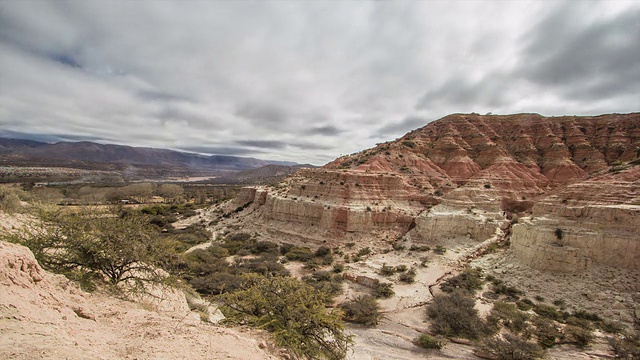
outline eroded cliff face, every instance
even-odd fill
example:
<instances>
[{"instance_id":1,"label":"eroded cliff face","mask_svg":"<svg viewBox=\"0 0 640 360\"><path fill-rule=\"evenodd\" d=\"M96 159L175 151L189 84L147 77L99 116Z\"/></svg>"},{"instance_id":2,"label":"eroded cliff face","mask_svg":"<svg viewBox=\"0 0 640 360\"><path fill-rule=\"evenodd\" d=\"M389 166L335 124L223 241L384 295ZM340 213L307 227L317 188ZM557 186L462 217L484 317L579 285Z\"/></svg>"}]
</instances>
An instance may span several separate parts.
<instances>
[{"instance_id":1,"label":"eroded cliff face","mask_svg":"<svg viewBox=\"0 0 640 360\"><path fill-rule=\"evenodd\" d=\"M520 223L512 227L512 249L520 261L538 269L568 272L582 270L596 265L636 269L640 269L640 166L635 166L609 172L591 179L564 187L541 199L534 205L532 216L520 219Z\"/></svg>"},{"instance_id":2,"label":"eroded cliff face","mask_svg":"<svg viewBox=\"0 0 640 360\"><path fill-rule=\"evenodd\" d=\"M637 192L637 170L604 173L640 157L640 113L581 117L572 116L548 118L536 114L500 115L455 114L433 122L398 139L355 154L341 157L319 169L301 169L277 186L246 189L228 211L239 210L246 223L275 234L297 238L301 241L340 242L349 239L369 241L374 238L394 239L407 233L419 241L431 242L444 238L466 238L481 241L491 236L516 212L521 217L534 214L514 227L514 251L531 266L555 270L584 268L593 263L614 264L620 248L624 249L626 258L620 266L636 268L638 251L633 233L638 229L626 225L640 222L636 210L618 206L620 198ZM603 185L592 177L606 179L608 200L588 198ZM564 247L554 242L554 230L560 226L565 228ZM638 206L640 202L627 202L625 206Z\"/></svg>"}]
</instances>

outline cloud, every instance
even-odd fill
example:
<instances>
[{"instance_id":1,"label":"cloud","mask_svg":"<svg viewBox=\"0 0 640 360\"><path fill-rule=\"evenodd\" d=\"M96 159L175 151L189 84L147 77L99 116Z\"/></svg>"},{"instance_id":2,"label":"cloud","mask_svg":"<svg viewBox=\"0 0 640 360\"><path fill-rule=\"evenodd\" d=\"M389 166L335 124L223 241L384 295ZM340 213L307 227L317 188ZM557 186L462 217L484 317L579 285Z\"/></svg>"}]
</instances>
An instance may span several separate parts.
<instances>
[{"instance_id":1,"label":"cloud","mask_svg":"<svg viewBox=\"0 0 640 360\"><path fill-rule=\"evenodd\" d=\"M221 155L244 156L251 156L260 154L264 154L264 152L259 150L251 150L241 147L231 147L209 146L188 146L186 147L182 147L176 148L179 150L198 153L213 155Z\"/></svg>"},{"instance_id":2,"label":"cloud","mask_svg":"<svg viewBox=\"0 0 640 360\"><path fill-rule=\"evenodd\" d=\"M373 135L373 137L380 138L392 139L393 136L398 135L402 135L410 131L415 129L426 125L431 120L421 117L411 116L405 118L398 122L391 122L379 128Z\"/></svg>"},{"instance_id":3,"label":"cloud","mask_svg":"<svg viewBox=\"0 0 640 360\"><path fill-rule=\"evenodd\" d=\"M276 125L284 125L288 120L289 116L286 111L280 107L273 105L264 103L252 102L248 102L240 105L234 115L247 119L257 126L264 126L266 127Z\"/></svg>"},{"instance_id":4,"label":"cloud","mask_svg":"<svg viewBox=\"0 0 640 360\"><path fill-rule=\"evenodd\" d=\"M529 33L524 36L523 40L527 41L522 57L528 60L521 65L517 72L534 84L556 91L571 99L582 101L591 101L604 98L614 98L631 92L636 94L640 93L640 9L631 10L609 17L593 19L580 16L570 9L553 13L544 19ZM573 15L573 21L569 21L569 15Z\"/></svg>"},{"instance_id":5,"label":"cloud","mask_svg":"<svg viewBox=\"0 0 640 360\"><path fill-rule=\"evenodd\" d=\"M306 134L313 135L330 136L334 136L338 135L343 132L343 131L338 128L334 126L328 125L324 125L326 126L320 126L312 128L306 132L308 133Z\"/></svg>"},{"instance_id":6,"label":"cloud","mask_svg":"<svg viewBox=\"0 0 640 360\"><path fill-rule=\"evenodd\" d=\"M640 4L605 1L581 2L335 2L86 2L66 1L34 2L7 0L0 2L0 130L24 134L51 134L69 139L87 139L139 146L151 146L320 164L395 137L445 115L458 112L501 113L535 112L551 115L638 111L640 92L639 47Z\"/></svg>"},{"instance_id":7,"label":"cloud","mask_svg":"<svg viewBox=\"0 0 640 360\"><path fill-rule=\"evenodd\" d=\"M235 142L239 145L253 147L271 149L282 149L286 148L287 144L281 141L259 140L241 140Z\"/></svg>"}]
</instances>

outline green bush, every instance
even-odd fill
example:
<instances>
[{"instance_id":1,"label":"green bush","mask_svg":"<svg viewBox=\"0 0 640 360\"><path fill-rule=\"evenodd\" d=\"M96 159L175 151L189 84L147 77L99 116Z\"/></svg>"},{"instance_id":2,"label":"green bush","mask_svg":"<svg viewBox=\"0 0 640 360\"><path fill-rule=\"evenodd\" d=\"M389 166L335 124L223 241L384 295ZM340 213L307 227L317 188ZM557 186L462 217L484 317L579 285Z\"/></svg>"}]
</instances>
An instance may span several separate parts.
<instances>
[{"instance_id":1,"label":"green bush","mask_svg":"<svg viewBox=\"0 0 640 360\"><path fill-rule=\"evenodd\" d=\"M634 332L629 332L612 337L608 338L609 344L616 355L616 359L622 359L635 360L640 359L640 334L637 330Z\"/></svg>"},{"instance_id":2,"label":"green bush","mask_svg":"<svg viewBox=\"0 0 640 360\"><path fill-rule=\"evenodd\" d=\"M516 301L518 300L520 296L525 295L522 291L513 286L509 286L501 282L498 283L494 282L491 287L492 291L499 295L505 295L509 300Z\"/></svg>"},{"instance_id":3,"label":"green bush","mask_svg":"<svg viewBox=\"0 0 640 360\"><path fill-rule=\"evenodd\" d=\"M489 338L483 341L481 346L484 351L492 355L497 360L529 360L540 359L544 357L544 351L536 343L528 342L514 335L508 333L501 337Z\"/></svg>"},{"instance_id":4,"label":"green bush","mask_svg":"<svg viewBox=\"0 0 640 360\"><path fill-rule=\"evenodd\" d=\"M446 280L442 283L440 287L442 291L449 293L458 290L471 294L474 294L477 290L481 290L484 282L482 276L482 270L478 269L466 268L463 272L453 277Z\"/></svg>"},{"instance_id":5,"label":"green bush","mask_svg":"<svg viewBox=\"0 0 640 360\"><path fill-rule=\"evenodd\" d=\"M373 291L374 296L377 298L389 298L395 295L395 292L393 291L392 284L390 283L385 283L379 282L376 286Z\"/></svg>"},{"instance_id":6,"label":"green bush","mask_svg":"<svg viewBox=\"0 0 640 360\"><path fill-rule=\"evenodd\" d=\"M426 349L437 349L437 350L441 349L444 345L444 341L441 340L428 334L422 334L416 339L415 343L419 346Z\"/></svg>"},{"instance_id":7,"label":"green bush","mask_svg":"<svg viewBox=\"0 0 640 360\"><path fill-rule=\"evenodd\" d=\"M345 320L351 322L369 326L377 325L383 315L380 311L380 307L376 299L369 295L360 295L353 299L344 303L342 303L338 306L345 312Z\"/></svg>"},{"instance_id":8,"label":"green bush","mask_svg":"<svg viewBox=\"0 0 640 360\"><path fill-rule=\"evenodd\" d=\"M368 255L372 253L372 251L369 247L365 247L365 248L360 249L357 254L358 257L360 257Z\"/></svg>"},{"instance_id":9,"label":"green bush","mask_svg":"<svg viewBox=\"0 0 640 360\"><path fill-rule=\"evenodd\" d=\"M302 281L287 277L266 277L253 274L242 276L243 283L240 289L222 296L218 299L224 304L221 308L230 322L247 323L271 332L277 345L287 348L293 358L328 359L335 360L344 359L352 342L351 337L344 333L344 325L341 319L343 315L341 310L329 311L326 307L327 299L325 295Z\"/></svg>"},{"instance_id":10,"label":"green bush","mask_svg":"<svg viewBox=\"0 0 640 360\"><path fill-rule=\"evenodd\" d=\"M162 283L166 277L159 274L156 268L166 264L166 259L174 257L174 244L158 236L157 228L150 225L147 217L138 215L118 216L114 213L81 212L70 214L55 213L40 213L40 222L32 224L36 228L12 235L11 240L26 246L31 249L41 266L55 272L66 273L74 271L101 274L112 284L127 283L131 289L143 290L144 283Z\"/></svg>"},{"instance_id":11,"label":"green bush","mask_svg":"<svg viewBox=\"0 0 640 360\"><path fill-rule=\"evenodd\" d=\"M527 298L516 301L518 302L515 303L519 310L526 311L531 310L535 304L534 302L529 299L525 299Z\"/></svg>"},{"instance_id":12,"label":"green bush","mask_svg":"<svg viewBox=\"0 0 640 360\"><path fill-rule=\"evenodd\" d=\"M594 336L591 330L571 325L567 325L564 329L564 333L563 340L569 342L575 343L578 347L583 348L590 344L593 340Z\"/></svg>"},{"instance_id":13,"label":"green bush","mask_svg":"<svg viewBox=\"0 0 640 360\"><path fill-rule=\"evenodd\" d=\"M532 320L534 327L533 335L535 335L537 339L538 344L545 348L550 348L554 346L562 336L562 334L556 326L553 321L547 318L539 317L534 317Z\"/></svg>"},{"instance_id":14,"label":"green bush","mask_svg":"<svg viewBox=\"0 0 640 360\"><path fill-rule=\"evenodd\" d=\"M416 272L415 268L411 268L411 269L405 272L402 272L399 276L399 280L406 283L411 284L415 282Z\"/></svg>"},{"instance_id":15,"label":"green bush","mask_svg":"<svg viewBox=\"0 0 640 360\"><path fill-rule=\"evenodd\" d=\"M446 248L440 245L437 245L433 251L435 253L439 255L442 255L446 253Z\"/></svg>"},{"instance_id":16,"label":"green bush","mask_svg":"<svg viewBox=\"0 0 640 360\"><path fill-rule=\"evenodd\" d=\"M561 312L560 312L552 306L544 304L538 304L533 307L533 311L540 316L543 317L554 320L558 321L562 320L563 316Z\"/></svg>"},{"instance_id":17,"label":"green bush","mask_svg":"<svg viewBox=\"0 0 640 360\"><path fill-rule=\"evenodd\" d=\"M499 326L503 326L515 334L523 333L527 328L527 321L529 317L526 313L519 311L515 305L499 301L499 302L494 303L492 310L487 318L487 322L493 327L495 331L499 330Z\"/></svg>"},{"instance_id":18,"label":"green bush","mask_svg":"<svg viewBox=\"0 0 640 360\"><path fill-rule=\"evenodd\" d=\"M291 261L297 261L306 262L314 257L314 252L312 252L310 248L306 247L301 247L293 246L285 255L286 258Z\"/></svg>"},{"instance_id":19,"label":"green bush","mask_svg":"<svg viewBox=\"0 0 640 360\"><path fill-rule=\"evenodd\" d=\"M456 292L434 297L433 301L427 308L427 313L428 317L431 321L431 329L433 333L446 336L460 337L470 339L478 339L486 330L485 325L474 307L475 301L462 292L456 290Z\"/></svg>"},{"instance_id":20,"label":"green bush","mask_svg":"<svg viewBox=\"0 0 640 360\"><path fill-rule=\"evenodd\" d=\"M380 267L379 273L380 275L387 276L391 276L395 274L395 270L394 267L386 265L386 263L385 262L381 268Z\"/></svg>"}]
</instances>

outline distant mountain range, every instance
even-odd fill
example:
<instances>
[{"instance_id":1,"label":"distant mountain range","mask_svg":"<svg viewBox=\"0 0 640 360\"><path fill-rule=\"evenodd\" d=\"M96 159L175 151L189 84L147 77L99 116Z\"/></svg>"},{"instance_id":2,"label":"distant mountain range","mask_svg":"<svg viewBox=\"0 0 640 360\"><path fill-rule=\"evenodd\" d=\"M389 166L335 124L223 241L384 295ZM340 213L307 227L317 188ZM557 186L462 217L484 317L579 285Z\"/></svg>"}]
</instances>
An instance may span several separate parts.
<instances>
[{"instance_id":1,"label":"distant mountain range","mask_svg":"<svg viewBox=\"0 0 640 360\"><path fill-rule=\"evenodd\" d=\"M61 166L94 169L120 170L134 168L150 169L155 168L184 173L210 173L236 171L259 168L266 165L272 164L292 166L298 164L293 162L273 161L242 157L217 155L209 156L164 149L115 145L107 145L90 142L60 142L51 144L31 140L0 138L0 165L35 166Z\"/></svg>"}]
</instances>

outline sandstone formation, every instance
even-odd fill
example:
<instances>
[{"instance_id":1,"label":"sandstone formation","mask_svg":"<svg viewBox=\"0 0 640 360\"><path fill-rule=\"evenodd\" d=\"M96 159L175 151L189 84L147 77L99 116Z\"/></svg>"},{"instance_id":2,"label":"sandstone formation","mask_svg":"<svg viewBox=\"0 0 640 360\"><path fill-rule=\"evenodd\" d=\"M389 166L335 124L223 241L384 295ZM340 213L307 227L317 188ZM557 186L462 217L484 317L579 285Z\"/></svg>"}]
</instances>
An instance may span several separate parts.
<instances>
[{"instance_id":1,"label":"sandstone formation","mask_svg":"<svg viewBox=\"0 0 640 360\"><path fill-rule=\"evenodd\" d=\"M191 312L181 291L165 291L162 295L163 301L155 304L147 303L142 304L118 299L106 294L84 292L62 275L53 275L43 270L27 247L0 241L0 335L0 359L181 359L185 358L198 359L270 359L277 358L259 347L261 338L245 333L202 323L199 315Z\"/></svg>"},{"instance_id":2,"label":"sandstone formation","mask_svg":"<svg viewBox=\"0 0 640 360\"><path fill-rule=\"evenodd\" d=\"M635 228L624 225L638 223L637 200L620 203L623 198L633 199L637 191L637 159L640 155L640 113L584 116L545 117L535 114L499 115L454 114L433 122L398 139L358 153L341 157L319 169L301 169L278 185L245 189L225 211L227 217L237 217L236 223L270 235L275 239L341 243L348 239L396 239L408 233L414 241L432 243L448 238L464 238L481 241L493 235L499 226L508 232L508 219L517 212L521 218L533 212L533 218L524 219L513 229L514 251L527 258L530 265L554 270L583 268L592 263L613 264L618 249L625 249L627 258L619 266L638 268ZM565 247L553 243L554 231L560 224L566 228ZM594 189L600 189L602 180L608 186L601 199L593 197ZM593 251L578 250L577 243L589 242ZM554 266L542 265L554 261Z\"/></svg>"},{"instance_id":3,"label":"sandstone formation","mask_svg":"<svg viewBox=\"0 0 640 360\"><path fill-rule=\"evenodd\" d=\"M632 269L640 269L640 166L632 166L625 169L615 170L559 189L540 199L533 207L532 217L522 218L519 224L513 226L512 247L517 257L523 262L533 267L558 271L574 271L588 268L594 264Z\"/></svg>"}]
</instances>

